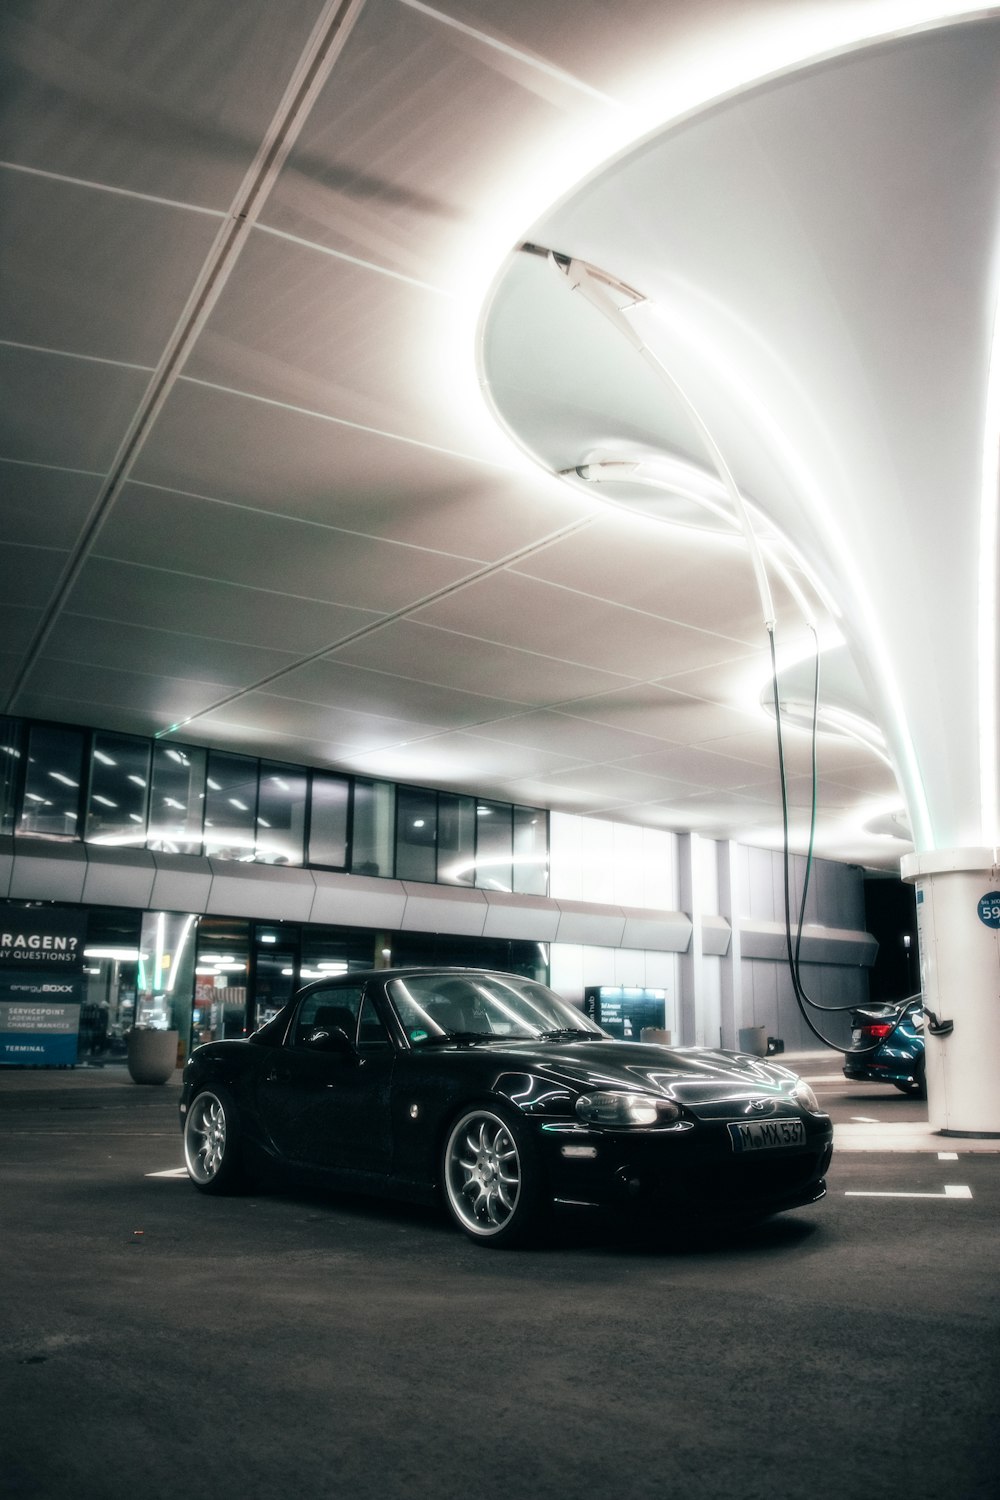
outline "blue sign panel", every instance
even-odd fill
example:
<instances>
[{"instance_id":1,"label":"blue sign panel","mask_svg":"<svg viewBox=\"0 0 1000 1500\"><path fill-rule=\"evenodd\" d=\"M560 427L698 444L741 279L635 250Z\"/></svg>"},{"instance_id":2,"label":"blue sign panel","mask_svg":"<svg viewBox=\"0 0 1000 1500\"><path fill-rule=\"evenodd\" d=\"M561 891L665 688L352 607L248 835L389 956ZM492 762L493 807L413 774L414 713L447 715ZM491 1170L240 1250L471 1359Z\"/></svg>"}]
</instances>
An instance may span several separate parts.
<instances>
[{"instance_id":1,"label":"blue sign panel","mask_svg":"<svg viewBox=\"0 0 1000 1500\"><path fill-rule=\"evenodd\" d=\"M1000 891L993 891L980 898L977 909L979 918L985 925L995 929L1000 929Z\"/></svg>"},{"instance_id":2,"label":"blue sign panel","mask_svg":"<svg viewBox=\"0 0 1000 1500\"><path fill-rule=\"evenodd\" d=\"M26 1066L74 1066L77 1060L80 1017L84 983L82 969L87 914L75 908L40 907L4 907L0 916L0 1064Z\"/></svg>"}]
</instances>

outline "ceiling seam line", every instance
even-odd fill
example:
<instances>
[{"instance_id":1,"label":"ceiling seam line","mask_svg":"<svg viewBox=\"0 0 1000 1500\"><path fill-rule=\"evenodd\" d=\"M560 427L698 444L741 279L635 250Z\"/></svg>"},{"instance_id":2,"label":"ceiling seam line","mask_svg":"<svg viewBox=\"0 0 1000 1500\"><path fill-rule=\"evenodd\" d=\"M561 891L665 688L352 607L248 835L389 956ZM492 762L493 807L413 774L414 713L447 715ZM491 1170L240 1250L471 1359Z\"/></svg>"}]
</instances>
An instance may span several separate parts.
<instances>
[{"instance_id":1,"label":"ceiling seam line","mask_svg":"<svg viewBox=\"0 0 1000 1500\"><path fill-rule=\"evenodd\" d=\"M75 549L62 572L6 697L5 710L12 713L124 484L248 238L250 230L347 39L366 0L327 0L289 81L285 94L269 125L192 290L185 307L128 428L106 478L82 528Z\"/></svg>"},{"instance_id":2,"label":"ceiling seam line","mask_svg":"<svg viewBox=\"0 0 1000 1500\"><path fill-rule=\"evenodd\" d=\"M269 397L227 386L199 377L183 374L178 378L185 383L199 386L245 400L259 403L398 443L469 462L499 469L503 472L518 472L518 466L511 462L504 462L442 447L400 434Z\"/></svg>"},{"instance_id":3,"label":"ceiling seam line","mask_svg":"<svg viewBox=\"0 0 1000 1500\"><path fill-rule=\"evenodd\" d=\"M0 347L20 350L33 353L38 353L53 357L98 364L150 374L154 372L155 367L148 365L122 360L111 359L95 355L85 354L70 350L62 350L5 339L0 339Z\"/></svg>"},{"instance_id":4,"label":"ceiling seam line","mask_svg":"<svg viewBox=\"0 0 1000 1500\"><path fill-rule=\"evenodd\" d=\"M364 531L278 510L272 510L242 502L180 489L175 487L132 478L129 482L136 488L144 488L235 510L272 520L310 527L342 536L389 546L402 547L412 551L474 564L480 559L465 554L448 552L438 548L377 533ZM101 554L107 560L120 561L105 554Z\"/></svg>"},{"instance_id":5,"label":"ceiling seam line","mask_svg":"<svg viewBox=\"0 0 1000 1500\"><path fill-rule=\"evenodd\" d=\"M293 665L270 674L159 732L154 738L162 738L211 713L264 688L297 670L322 659L426 608L508 568L511 564L546 548L593 525L597 517L585 517L507 556L488 566L438 589L368 625L361 627L335 642L301 658Z\"/></svg>"},{"instance_id":6,"label":"ceiling seam line","mask_svg":"<svg viewBox=\"0 0 1000 1500\"><path fill-rule=\"evenodd\" d=\"M93 191L101 192L216 218L221 219L226 218L226 210L209 207L166 198L114 185L74 177L70 175L52 172L24 164L0 160L0 170L11 171Z\"/></svg>"}]
</instances>

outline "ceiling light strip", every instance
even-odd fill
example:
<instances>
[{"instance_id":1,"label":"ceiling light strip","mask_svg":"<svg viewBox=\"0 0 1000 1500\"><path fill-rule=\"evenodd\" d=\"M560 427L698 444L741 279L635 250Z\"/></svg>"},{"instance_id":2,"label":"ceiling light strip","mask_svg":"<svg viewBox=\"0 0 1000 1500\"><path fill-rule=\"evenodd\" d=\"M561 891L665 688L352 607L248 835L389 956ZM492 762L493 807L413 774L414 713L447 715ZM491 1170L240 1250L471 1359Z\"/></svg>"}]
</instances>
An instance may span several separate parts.
<instances>
[{"instance_id":1,"label":"ceiling light strip","mask_svg":"<svg viewBox=\"0 0 1000 1500\"><path fill-rule=\"evenodd\" d=\"M258 232L270 235L309 250L416 288L449 298L455 295L450 289L432 284L306 238L271 226L258 221L255 227Z\"/></svg>"},{"instance_id":2,"label":"ceiling light strip","mask_svg":"<svg viewBox=\"0 0 1000 1500\"><path fill-rule=\"evenodd\" d=\"M435 9L419 0L399 0L399 3L467 36L473 40L516 61L601 103L617 109L627 108L621 102L576 78L572 75L536 57Z\"/></svg>"},{"instance_id":3,"label":"ceiling light strip","mask_svg":"<svg viewBox=\"0 0 1000 1500\"><path fill-rule=\"evenodd\" d=\"M6 699L6 711L12 713L104 524L191 351L232 272L258 216L362 10L366 0L327 0L282 98L198 276L186 306L158 364L45 611Z\"/></svg>"}]
</instances>

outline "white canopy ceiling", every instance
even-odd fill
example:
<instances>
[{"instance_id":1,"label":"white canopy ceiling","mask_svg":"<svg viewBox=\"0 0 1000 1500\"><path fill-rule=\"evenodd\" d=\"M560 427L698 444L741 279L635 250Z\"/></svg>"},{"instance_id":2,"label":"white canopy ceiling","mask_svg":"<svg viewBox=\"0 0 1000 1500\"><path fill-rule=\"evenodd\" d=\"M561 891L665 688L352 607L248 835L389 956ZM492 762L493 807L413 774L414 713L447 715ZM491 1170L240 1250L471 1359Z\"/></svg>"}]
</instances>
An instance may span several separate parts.
<instances>
[{"instance_id":1,"label":"white canopy ceiling","mask_svg":"<svg viewBox=\"0 0 1000 1500\"><path fill-rule=\"evenodd\" d=\"M951 837L965 814L941 806L941 786L978 774L953 715L981 704L981 484L995 294L999 26L992 9L940 29L940 4L550 0L425 5L415 0L242 0L238 8L200 0L13 0L5 6L0 104L0 365L0 680L6 712L195 741L619 820L774 844L780 832L774 728L761 704L770 666L755 579L741 534L676 525L609 508L595 486L556 474L599 457L669 452L716 481L680 406L542 258L516 252L526 238L596 265L647 296L665 361L699 409L749 500L800 552L788 586L775 577L779 661L791 671L809 647L795 590L808 594L826 647L845 640L828 707L860 709L885 735L913 813L922 795ZM876 731L847 737L827 712L820 748L820 852L877 865L898 860L900 790ZM794 835L801 844L810 796L808 735L790 725L786 745Z\"/></svg>"}]
</instances>

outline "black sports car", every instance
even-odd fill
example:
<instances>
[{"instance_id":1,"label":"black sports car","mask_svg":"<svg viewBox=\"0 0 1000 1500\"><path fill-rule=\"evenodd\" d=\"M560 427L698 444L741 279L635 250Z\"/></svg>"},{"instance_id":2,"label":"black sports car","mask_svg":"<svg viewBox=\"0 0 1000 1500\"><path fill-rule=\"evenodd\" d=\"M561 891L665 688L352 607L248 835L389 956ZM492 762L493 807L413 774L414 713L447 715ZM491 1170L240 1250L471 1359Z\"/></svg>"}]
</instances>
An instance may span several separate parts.
<instances>
[{"instance_id":1,"label":"black sports car","mask_svg":"<svg viewBox=\"0 0 1000 1500\"><path fill-rule=\"evenodd\" d=\"M345 974L304 987L279 1014L246 1040L213 1042L194 1049L184 1070L180 1110L187 1170L196 1186L207 1193L234 1191L267 1164L344 1188L432 1202L442 1196L457 1225L475 1240L495 1245L522 1243L537 1230L553 1204L638 1205L678 1228L695 1219L749 1220L821 1199L832 1150L832 1126L809 1087L781 1065L739 1054L616 1041L543 985L513 975L472 970L414 969Z\"/></svg>"}]
</instances>

